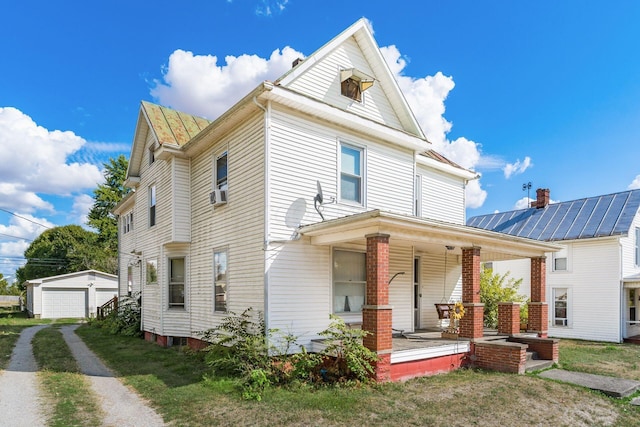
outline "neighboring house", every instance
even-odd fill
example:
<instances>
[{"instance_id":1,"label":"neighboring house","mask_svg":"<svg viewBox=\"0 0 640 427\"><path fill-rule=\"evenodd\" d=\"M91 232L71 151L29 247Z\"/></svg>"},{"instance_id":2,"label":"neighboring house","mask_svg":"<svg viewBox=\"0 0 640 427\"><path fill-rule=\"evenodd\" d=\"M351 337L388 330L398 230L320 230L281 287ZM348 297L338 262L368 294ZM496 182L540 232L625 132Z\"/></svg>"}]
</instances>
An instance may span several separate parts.
<instances>
[{"instance_id":1,"label":"neighboring house","mask_svg":"<svg viewBox=\"0 0 640 427\"><path fill-rule=\"evenodd\" d=\"M94 270L84 271L37 279L32 279L24 282L27 295L27 309L30 317L51 319L60 318L79 318L94 317L97 309L118 294L118 276Z\"/></svg>"},{"instance_id":2,"label":"neighboring house","mask_svg":"<svg viewBox=\"0 0 640 427\"><path fill-rule=\"evenodd\" d=\"M295 61L291 70L274 82L264 81L213 122L142 101L125 183L134 189L113 211L119 216L120 294L142 292L142 324L146 338L168 346L176 339L195 345L199 332L216 326L231 312L239 313L250 307L263 312L267 326L299 337L298 344L310 348L329 323L331 312L372 332L375 338L364 343L382 356L381 367L432 357L420 352L400 357L391 348L392 329L408 331L438 327L439 319L434 304L461 300L469 304L466 324L461 325L461 337L482 337L482 312L478 299L480 259L538 258L557 246L520 238L505 239L501 234L465 227L465 185L478 176L436 153L423 133L380 52L366 21L362 19L304 60ZM449 370L470 350L469 342L462 342L437 355L457 355L455 364L450 357L441 363ZM460 277L467 270L467 282Z\"/></svg>"},{"instance_id":3,"label":"neighboring house","mask_svg":"<svg viewBox=\"0 0 640 427\"><path fill-rule=\"evenodd\" d=\"M531 208L469 218L467 225L517 236L562 244L562 251L547 254L547 269L546 298L549 303L549 336L604 341L619 342L628 337L640 335L640 317L638 311L640 292L640 189L564 202L549 204L549 189L539 189ZM491 266L494 271L503 274L509 271L512 277L524 279L520 290L528 295L530 273L528 264L520 261L494 261Z\"/></svg>"}]
</instances>

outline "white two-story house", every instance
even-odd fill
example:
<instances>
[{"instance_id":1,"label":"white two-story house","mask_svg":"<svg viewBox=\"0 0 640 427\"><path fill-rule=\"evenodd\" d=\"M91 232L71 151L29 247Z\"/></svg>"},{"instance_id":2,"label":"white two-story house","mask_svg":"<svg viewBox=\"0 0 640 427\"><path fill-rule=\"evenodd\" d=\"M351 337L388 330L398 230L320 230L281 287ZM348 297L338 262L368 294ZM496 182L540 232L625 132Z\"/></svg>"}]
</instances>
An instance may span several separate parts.
<instances>
[{"instance_id":1,"label":"white two-story house","mask_svg":"<svg viewBox=\"0 0 640 427\"><path fill-rule=\"evenodd\" d=\"M114 210L120 219L120 293L142 292L143 328L147 337L166 344L177 338L195 341L197 333L217 325L230 312L238 313L250 307L263 312L267 326L297 335L299 344L307 346L329 325L331 312L372 331L374 336L391 336L391 329L411 331L440 325L434 303L462 300L475 304L473 283L465 297L462 274L467 248L473 262L481 259L537 258L555 247L549 244L465 227L465 185L478 174L453 164L432 149L377 46L366 19L355 23L306 59L294 62L292 69L276 81L264 81L217 119L210 121L146 102L141 105L127 173L127 185L135 189ZM369 345L388 357L391 343L377 342ZM483 332L463 330L470 338Z\"/></svg>"},{"instance_id":2,"label":"white two-story house","mask_svg":"<svg viewBox=\"0 0 640 427\"><path fill-rule=\"evenodd\" d=\"M637 308L640 302L640 189L550 204L550 194L548 189L537 189L537 198L530 208L473 217L468 220L468 225L517 236L558 243L563 248L559 251L547 254L546 298L549 303L548 322L548 334L555 337L617 342L640 335L640 317ZM530 265L522 260L498 261L490 263L493 271L503 275L508 271L513 278L522 278L521 293L529 295Z\"/></svg>"}]
</instances>

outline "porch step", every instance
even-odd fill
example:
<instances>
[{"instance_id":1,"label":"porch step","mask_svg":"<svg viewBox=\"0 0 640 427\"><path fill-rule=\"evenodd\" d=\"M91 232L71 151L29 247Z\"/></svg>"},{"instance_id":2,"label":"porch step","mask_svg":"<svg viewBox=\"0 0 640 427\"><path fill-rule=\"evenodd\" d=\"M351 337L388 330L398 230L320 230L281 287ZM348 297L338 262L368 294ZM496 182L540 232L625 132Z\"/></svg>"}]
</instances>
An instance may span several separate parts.
<instances>
[{"instance_id":1,"label":"porch step","mask_svg":"<svg viewBox=\"0 0 640 427\"><path fill-rule=\"evenodd\" d=\"M554 362L551 360L539 360L537 352L527 351L526 353L526 357L525 372L531 372L536 371L548 368L553 366Z\"/></svg>"}]
</instances>

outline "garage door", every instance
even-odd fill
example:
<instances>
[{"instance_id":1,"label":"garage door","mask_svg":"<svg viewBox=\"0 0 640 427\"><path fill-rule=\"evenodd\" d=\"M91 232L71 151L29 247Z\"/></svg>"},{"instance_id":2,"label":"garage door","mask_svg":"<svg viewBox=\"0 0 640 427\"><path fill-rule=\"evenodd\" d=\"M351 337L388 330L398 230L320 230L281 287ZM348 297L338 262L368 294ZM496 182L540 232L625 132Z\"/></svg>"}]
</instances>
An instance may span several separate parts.
<instances>
[{"instance_id":1,"label":"garage door","mask_svg":"<svg viewBox=\"0 0 640 427\"><path fill-rule=\"evenodd\" d=\"M87 295L86 290L78 289L43 289L42 294L42 318L82 318L86 317L86 311Z\"/></svg>"}]
</instances>

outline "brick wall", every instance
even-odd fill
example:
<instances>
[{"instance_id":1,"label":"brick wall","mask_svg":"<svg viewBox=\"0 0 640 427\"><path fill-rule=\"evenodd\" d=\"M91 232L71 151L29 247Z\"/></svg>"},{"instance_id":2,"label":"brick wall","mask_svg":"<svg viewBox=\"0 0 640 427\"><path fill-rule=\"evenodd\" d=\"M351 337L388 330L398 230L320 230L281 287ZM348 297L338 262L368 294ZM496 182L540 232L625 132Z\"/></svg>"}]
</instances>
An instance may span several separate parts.
<instances>
[{"instance_id":1,"label":"brick wall","mask_svg":"<svg viewBox=\"0 0 640 427\"><path fill-rule=\"evenodd\" d=\"M480 247L471 247L469 248L462 248L462 303L480 303Z\"/></svg>"},{"instance_id":2,"label":"brick wall","mask_svg":"<svg viewBox=\"0 0 640 427\"><path fill-rule=\"evenodd\" d=\"M532 351L537 352L540 359L545 360L551 360L557 363L559 360L559 339L530 337L510 337L509 341L528 345L529 350Z\"/></svg>"},{"instance_id":3,"label":"brick wall","mask_svg":"<svg viewBox=\"0 0 640 427\"><path fill-rule=\"evenodd\" d=\"M531 301L536 302L544 302L546 293L546 258L544 257L531 258L530 264L531 262Z\"/></svg>"},{"instance_id":4,"label":"brick wall","mask_svg":"<svg viewBox=\"0 0 640 427\"><path fill-rule=\"evenodd\" d=\"M528 314L529 318L528 323L528 331L535 332L541 337L546 337L548 332L548 304L544 302L535 302L531 301L528 305Z\"/></svg>"},{"instance_id":5,"label":"brick wall","mask_svg":"<svg viewBox=\"0 0 640 427\"><path fill-rule=\"evenodd\" d=\"M460 329L459 336L463 338L482 338L484 333L483 325L484 304L480 303L465 303L464 306L465 310L465 314L459 321Z\"/></svg>"},{"instance_id":6,"label":"brick wall","mask_svg":"<svg viewBox=\"0 0 640 427\"><path fill-rule=\"evenodd\" d=\"M475 342L475 366L484 369L510 373L524 374L525 370L527 345L518 343L504 342L497 343L487 342Z\"/></svg>"}]
</instances>

